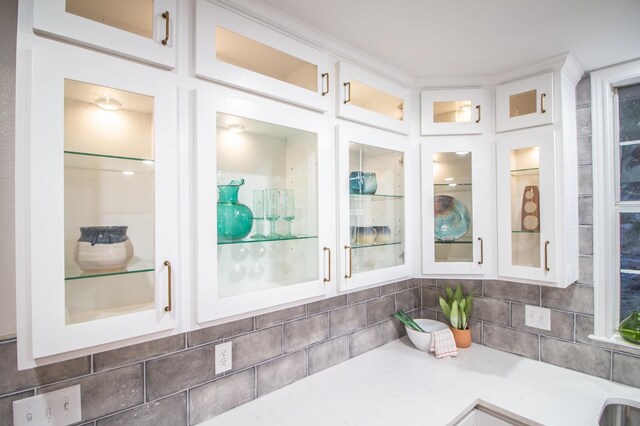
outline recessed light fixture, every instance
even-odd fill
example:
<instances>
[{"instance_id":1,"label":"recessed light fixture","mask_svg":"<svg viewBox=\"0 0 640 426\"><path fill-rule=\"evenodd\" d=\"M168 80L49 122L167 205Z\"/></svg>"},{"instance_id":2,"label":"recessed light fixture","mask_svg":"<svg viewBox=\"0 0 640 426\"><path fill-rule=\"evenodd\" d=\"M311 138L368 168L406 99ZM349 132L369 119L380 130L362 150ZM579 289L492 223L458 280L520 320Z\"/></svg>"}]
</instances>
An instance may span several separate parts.
<instances>
[{"instance_id":1,"label":"recessed light fixture","mask_svg":"<svg viewBox=\"0 0 640 426\"><path fill-rule=\"evenodd\" d=\"M122 174L125 175L132 175L135 173L132 171L122 171Z\"/></svg>"},{"instance_id":2,"label":"recessed light fixture","mask_svg":"<svg viewBox=\"0 0 640 426\"><path fill-rule=\"evenodd\" d=\"M94 100L94 104L100 108L104 110L111 111L116 111L120 109L122 104L115 99L107 95L98 94L96 99Z\"/></svg>"},{"instance_id":3,"label":"recessed light fixture","mask_svg":"<svg viewBox=\"0 0 640 426\"><path fill-rule=\"evenodd\" d=\"M227 127L227 128L229 131L235 134L238 134L243 132L244 131L244 127L242 125L238 124L232 124Z\"/></svg>"},{"instance_id":4,"label":"recessed light fixture","mask_svg":"<svg viewBox=\"0 0 640 426\"><path fill-rule=\"evenodd\" d=\"M469 154L469 151L457 151L456 154L459 155L465 155Z\"/></svg>"},{"instance_id":5,"label":"recessed light fixture","mask_svg":"<svg viewBox=\"0 0 640 426\"><path fill-rule=\"evenodd\" d=\"M445 177L444 180L447 181L451 181L455 178L451 177Z\"/></svg>"},{"instance_id":6,"label":"recessed light fixture","mask_svg":"<svg viewBox=\"0 0 640 426\"><path fill-rule=\"evenodd\" d=\"M448 186L453 187L457 186L457 184L455 183L451 183L449 184L448 185Z\"/></svg>"}]
</instances>

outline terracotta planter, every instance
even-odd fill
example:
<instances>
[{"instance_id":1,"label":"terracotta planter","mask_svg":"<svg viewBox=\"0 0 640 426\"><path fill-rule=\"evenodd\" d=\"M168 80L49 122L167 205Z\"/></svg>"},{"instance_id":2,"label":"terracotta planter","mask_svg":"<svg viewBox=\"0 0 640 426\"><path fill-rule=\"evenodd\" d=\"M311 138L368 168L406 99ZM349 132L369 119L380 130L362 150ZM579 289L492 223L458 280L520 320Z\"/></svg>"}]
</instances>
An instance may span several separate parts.
<instances>
[{"instance_id":1,"label":"terracotta planter","mask_svg":"<svg viewBox=\"0 0 640 426\"><path fill-rule=\"evenodd\" d=\"M470 346L472 341L470 329L462 330L452 327L451 328L457 348L466 348Z\"/></svg>"}]
</instances>

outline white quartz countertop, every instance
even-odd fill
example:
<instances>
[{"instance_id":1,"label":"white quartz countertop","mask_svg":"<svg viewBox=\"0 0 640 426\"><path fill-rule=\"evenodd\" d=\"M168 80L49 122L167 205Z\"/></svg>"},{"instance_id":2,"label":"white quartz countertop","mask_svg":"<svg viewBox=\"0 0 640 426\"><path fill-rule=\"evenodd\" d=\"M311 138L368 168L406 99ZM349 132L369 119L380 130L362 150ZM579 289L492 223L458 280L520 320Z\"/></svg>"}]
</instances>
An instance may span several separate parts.
<instances>
[{"instance_id":1,"label":"white quartz countertop","mask_svg":"<svg viewBox=\"0 0 640 426\"><path fill-rule=\"evenodd\" d=\"M446 425L480 400L544 425L596 425L603 403L611 397L640 401L640 389L612 382L475 344L469 348L460 350L457 358L437 359L432 355L416 350L406 336L400 339L308 377L213 418L201 424L206 426L223 425L323 425Z\"/></svg>"}]
</instances>

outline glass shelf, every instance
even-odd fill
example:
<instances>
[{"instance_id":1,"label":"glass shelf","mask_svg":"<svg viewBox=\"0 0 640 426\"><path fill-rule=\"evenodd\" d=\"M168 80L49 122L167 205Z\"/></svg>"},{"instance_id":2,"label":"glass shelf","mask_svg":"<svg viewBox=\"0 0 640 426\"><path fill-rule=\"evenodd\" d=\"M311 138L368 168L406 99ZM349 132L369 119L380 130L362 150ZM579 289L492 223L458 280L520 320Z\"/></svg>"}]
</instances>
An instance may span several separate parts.
<instances>
[{"instance_id":1,"label":"glass shelf","mask_svg":"<svg viewBox=\"0 0 640 426\"><path fill-rule=\"evenodd\" d=\"M112 270L91 271L87 272L83 271L75 264L67 264L65 268L65 280L75 280L110 276L130 274L155 271L153 260L136 258L134 257L129 264L127 268Z\"/></svg>"},{"instance_id":2,"label":"glass shelf","mask_svg":"<svg viewBox=\"0 0 640 426\"><path fill-rule=\"evenodd\" d=\"M447 241L435 240L435 244L446 244L444 245L453 244L473 244L473 240L467 239L457 239L459 240Z\"/></svg>"},{"instance_id":3,"label":"glass shelf","mask_svg":"<svg viewBox=\"0 0 640 426\"><path fill-rule=\"evenodd\" d=\"M451 184L445 183L447 184L434 184L434 187L448 187L452 188L459 187L472 187L472 184L470 183L463 183Z\"/></svg>"},{"instance_id":4,"label":"glass shelf","mask_svg":"<svg viewBox=\"0 0 640 426\"><path fill-rule=\"evenodd\" d=\"M245 244L271 242L287 241L300 240L312 239L317 238L317 236L307 235L295 235L297 236L287 237L271 238L253 239L249 237L239 240L230 240L218 241L218 245L243 244Z\"/></svg>"},{"instance_id":5,"label":"glass shelf","mask_svg":"<svg viewBox=\"0 0 640 426\"><path fill-rule=\"evenodd\" d=\"M141 158L135 158L96 154L86 153L71 151L64 151L65 157L65 168L71 169L92 170L97 170L111 172L117 172L124 173L129 172L139 174L152 174L154 169L154 164L153 160Z\"/></svg>"},{"instance_id":6,"label":"glass shelf","mask_svg":"<svg viewBox=\"0 0 640 426\"><path fill-rule=\"evenodd\" d=\"M366 201L373 201L396 200L400 200L405 197L401 195L381 194L350 194L350 198L355 201L355 200Z\"/></svg>"},{"instance_id":7,"label":"glass shelf","mask_svg":"<svg viewBox=\"0 0 640 426\"><path fill-rule=\"evenodd\" d=\"M510 171L512 176L529 176L538 175L539 173L539 168L529 168L525 169L515 169Z\"/></svg>"},{"instance_id":8,"label":"glass shelf","mask_svg":"<svg viewBox=\"0 0 640 426\"><path fill-rule=\"evenodd\" d=\"M510 231L514 234L540 234L540 231L529 231L515 230Z\"/></svg>"},{"instance_id":9,"label":"glass shelf","mask_svg":"<svg viewBox=\"0 0 640 426\"><path fill-rule=\"evenodd\" d=\"M396 242L376 243L375 242L371 244L354 244L350 247L353 249L369 248L374 247L398 245L402 244L402 242Z\"/></svg>"}]
</instances>

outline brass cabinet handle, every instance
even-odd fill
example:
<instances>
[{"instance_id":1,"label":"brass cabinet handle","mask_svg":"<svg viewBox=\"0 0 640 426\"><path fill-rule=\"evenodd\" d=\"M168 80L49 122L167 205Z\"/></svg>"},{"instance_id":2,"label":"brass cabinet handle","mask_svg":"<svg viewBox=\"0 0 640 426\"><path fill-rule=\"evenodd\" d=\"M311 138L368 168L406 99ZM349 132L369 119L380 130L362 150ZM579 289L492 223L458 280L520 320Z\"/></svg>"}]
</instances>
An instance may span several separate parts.
<instances>
[{"instance_id":1,"label":"brass cabinet handle","mask_svg":"<svg viewBox=\"0 0 640 426\"><path fill-rule=\"evenodd\" d=\"M351 101L350 84L350 82L346 82L343 84L345 88L345 99L342 103L346 104Z\"/></svg>"},{"instance_id":2,"label":"brass cabinet handle","mask_svg":"<svg viewBox=\"0 0 640 426\"><path fill-rule=\"evenodd\" d=\"M546 96L546 94L545 93L541 93L540 101L541 107L541 113L546 113L546 109L544 107L544 100Z\"/></svg>"},{"instance_id":3,"label":"brass cabinet handle","mask_svg":"<svg viewBox=\"0 0 640 426\"><path fill-rule=\"evenodd\" d=\"M477 263L480 265L482 265L484 263L483 252L483 239L479 237L478 236L478 240L480 243L480 259Z\"/></svg>"},{"instance_id":4,"label":"brass cabinet handle","mask_svg":"<svg viewBox=\"0 0 640 426\"><path fill-rule=\"evenodd\" d=\"M479 105L476 106L477 112L477 118L475 122L478 123L481 121L481 106Z\"/></svg>"},{"instance_id":5,"label":"brass cabinet handle","mask_svg":"<svg viewBox=\"0 0 640 426\"><path fill-rule=\"evenodd\" d=\"M331 249L327 247L324 247L323 250L325 254L325 259L328 251L328 279L326 273L323 280L325 282L330 282L331 280Z\"/></svg>"},{"instance_id":6,"label":"brass cabinet handle","mask_svg":"<svg viewBox=\"0 0 640 426\"><path fill-rule=\"evenodd\" d=\"M330 91L330 86L329 73L322 73L321 76L322 76L323 86L322 96L323 96L327 95ZM324 91L324 87L325 79L326 77L326 91Z\"/></svg>"},{"instance_id":7,"label":"brass cabinet handle","mask_svg":"<svg viewBox=\"0 0 640 426\"><path fill-rule=\"evenodd\" d=\"M168 272L168 303L166 307L165 305L164 311L169 313L172 309L172 284L171 280L172 272L171 264L169 261L165 261L164 264L167 268Z\"/></svg>"},{"instance_id":8,"label":"brass cabinet handle","mask_svg":"<svg viewBox=\"0 0 640 426\"><path fill-rule=\"evenodd\" d=\"M166 22L165 31L165 37L161 42L165 47L168 43L170 35L170 15L169 11L165 11L162 15L162 18L164 18Z\"/></svg>"},{"instance_id":9,"label":"brass cabinet handle","mask_svg":"<svg viewBox=\"0 0 640 426\"><path fill-rule=\"evenodd\" d=\"M550 268L548 266L548 246L550 243L549 241L545 241L544 246L544 255L545 269L544 267L545 272L551 271L550 270Z\"/></svg>"},{"instance_id":10,"label":"brass cabinet handle","mask_svg":"<svg viewBox=\"0 0 640 426\"><path fill-rule=\"evenodd\" d=\"M345 274L344 278L351 278L352 276L352 249L350 246L346 245L344 247L348 254L348 258L349 272L348 274Z\"/></svg>"}]
</instances>

